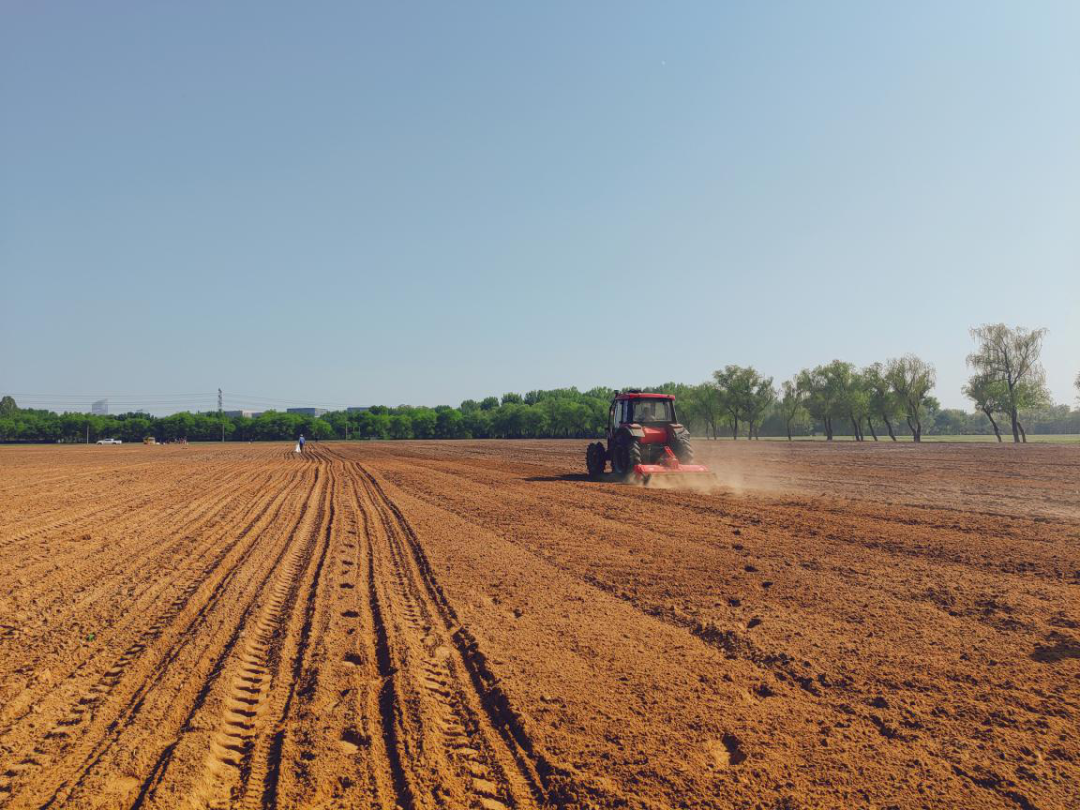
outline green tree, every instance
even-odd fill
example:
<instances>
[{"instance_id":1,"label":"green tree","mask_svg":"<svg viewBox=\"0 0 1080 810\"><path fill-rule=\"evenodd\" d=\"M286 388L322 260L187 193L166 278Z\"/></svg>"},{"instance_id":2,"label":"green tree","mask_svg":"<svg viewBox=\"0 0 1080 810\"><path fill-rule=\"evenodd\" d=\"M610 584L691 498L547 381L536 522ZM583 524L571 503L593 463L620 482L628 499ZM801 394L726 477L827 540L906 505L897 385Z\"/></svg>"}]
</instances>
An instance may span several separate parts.
<instances>
[{"instance_id":1,"label":"green tree","mask_svg":"<svg viewBox=\"0 0 1080 810\"><path fill-rule=\"evenodd\" d=\"M585 392L583 396L587 399L598 399L608 404L614 395L614 389L600 386L601 387L595 387Z\"/></svg>"},{"instance_id":2,"label":"green tree","mask_svg":"<svg viewBox=\"0 0 1080 810\"><path fill-rule=\"evenodd\" d=\"M536 438L553 435L548 412L538 404L530 406L521 404L521 428L520 437L529 438ZM575 412L572 407L569 423L571 435L579 435L579 429L573 417ZM584 413L584 409L580 410L579 415ZM570 406L578 403L569 402Z\"/></svg>"},{"instance_id":3,"label":"green tree","mask_svg":"<svg viewBox=\"0 0 1080 810\"><path fill-rule=\"evenodd\" d=\"M319 418L330 425L332 429L332 434L331 438L337 438L344 439L348 430L350 437L355 438L356 431L355 426L355 419L349 417L354 416L345 411L332 411Z\"/></svg>"},{"instance_id":4,"label":"green tree","mask_svg":"<svg viewBox=\"0 0 1080 810\"><path fill-rule=\"evenodd\" d=\"M737 440L739 423L743 416L744 393L740 376L744 369L735 365L728 365L722 370L714 371L715 388L718 405L724 419L731 426L732 438Z\"/></svg>"},{"instance_id":5,"label":"green tree","mask_svg":"<svg viewBox=\"0 0 1080 810\"><path fill-rule=\"evenodd\" d=\"M5 395L0 400L0 417L7 416L11 416L18 412L18 407L14 399L10 395Z\"/></svg>"},{"instance_id":6,"label":"green tree","mask_svg":"<svg viewBox=\"0 0 1080 810\"><path fill-rule=\"evenodd\" d=\"M1040 360L1042 346L1047 330L1043 328L1029 329L1022 327L1011 328L1002 323L984 325L969 330L976 343L976 350L968 355L967 362L980 375L1004 384L1006 393L1006 412L1010 418L1014 443L1026 441L1026 434L1020 421L1020 409L1034 407L1049 402L1049 394Z\"/></svg>"},{"instance_id":7,"label":"green tree","mask_svg":"<svg viewBox=\"0 0 1080 810\"><path fill-rule=\"evenodd\" d=\"M936 381L936 373L933 365L912 354L908 354L900 358L887 360L885 371L885 376L902 408L915 442L921 442L923 427L923 419L929 407L931 399L929 393Z\"/></svg>"},{"instance_id":8,"label":"green tree","mask_svg":"<svg viewBox=\"0 0 1080 810\"><path fill-rule=\"evenodd\" d=\"M835 434L833 419L845 417L846 413L844 394L846 383L853 373L854 369L851 363L835 360L826 365L819 365L813 369L800 372L797 379L799 387L806 392L805 407L812 417L821 422L825 430L827 440L832 441Z\"/></svg>"},{"instance_id":9,"label":"green tree","mask_svg":"<svg viewBox=\"0 0 1080 810\"><path fill-rule=\"evenodd\" d=\"M867 420L873 434L877 438L872 422L872 418L879 417L884 423L893 442L897 441L892 421L902 418L903 410L886 376L883 364L876 362L865 368L862 372L862 376L867 394Z\"/></svg>"},{"instance_id":10,"label":"green tree","mask_svg":"<svg viewBox=\"0 0 1080 810\"><path fill-rule=\"evenodd\" d=\"M60 423L61 440L66 442L85 441L89 422L86 415L74 413L66 413L61 415L59 419Z\"/></svg>"},{"instance_id":11,"label":"green tree","mask_svg":"<svg viewBox=\"0 0 1080 810\"><path fill-rule=\"evenodd\" d=\"M764 378L752 367L743 367L735 365L728 365L723 369L714 372L715 390L720 410L726 417L732 427L732 438L737 439L740 420L748 423L748 437L752 438L755 423L775 397L775 393L772 388L772 378Z\"/></svg>"},{"instance_id":12,"label":"green tree","mask_svg":"<svg viewBox=\"0 0 1080 810\"><path fill-rule=\"evenodd\" d=\"M508 403L495 410L492 417L492 427L493 435L499 438L521 438L524 434L526 423L526 410L528 406L516 403Z\"/></svg>"},{"instance_id":13,"label":"green tree","mask_svg":"<svg viewBox=\"0 0 1080 810\"><path fill-rule=\"evenodd\" d=\"M752 382L745 404L744 411L748 425L748 439L760 439L759 431L761 421L776 398L776 392L773 386L773 377L763 378L759 376L756 381Z\"/></svg>"},{"instance_id":14,"label":"green tree","mask_svg":"<svg viewBox=\"0 0 1080 810\"><path fill-rule=\"evenodd\" d=\"M860 442L864 440L862 425L869 412L869 396L865 380L852 364L835 361L828 368L832 378L832 382L838 393L837 405L841 412L851 423L855 440Z\"/></svg>"},{"instance_id":15,"label":"green tree","mask_svg":"<svg viewBox=\"0 0 1080 810\"><path fill-rule=\"evenodd\" d=\"M463 415L465 428L472 438L490 438L492 435L492 411L478 410L465 412Z\"/></svg>"},{"instance_id":16,"label":"green tree","mask_svg":"<svg viewBox=\"0 0 1080 810\"><path fill-rule=\"evenodd\" d=\"M309 426L309 434L307 434L309 438L321 441L330 440L338 438L337 434L331 422L321 417L312 420Z\"/></svg>"},{"instance_id":17,"label":"green tree","mask_svg":"<svg viewBox=\"0 0 1080 810\"><path fill-rule=\"evenodd\" d=\"M435 438L436 434L437 420L437 414L432 410L427 408L412 409L409 415L412 422L412 433L414 438L419 439L430 439Z\"/></svg>"},{"instance_id":18,"label":"green tree","mask_svg":"<svg viewBox=\"0 0 1080 810\"><path fill-rule=\"evenodd\" d=\"M1002 442L1002 436L997 422L994 417L995 413L1007 413L1009 400L1007 388L1004 382L984 374L974 374L964 386L962 390L965 396L973 401L977 409L987 417L993 429L998 442Z\"/></svg>"},{"instance_id":19,"label":"green tree","mask_svg":"<svg viewBox=\"0 0 1080 810\"><path fill-rule=\"evenodd\" d=\"M586 435L588 420L588 410L582 402L570 399L556 399L540 400L537 404L529 407L538 408L540 413L545 414L545 422L551 434L558 437L570 437Z\"/></svg>"},{"instance_id":20,"label":"green tree","mask_svg":"<svg viewBox=\"0 0 1080 810\"><path fill-rule=\"evenodd\" d=\"M792 424L805 409L806 392L799 387L799 377L797 376L789 380L785 380L781 385L781 394L779 402L781 412L784 417L788 440L792 442Z\"/></svg>"},{"instance_id":21,"label":"green tree","mask_svg":"<svg viewBox=\"0 0 1080 810\"><path fill-rule=\"evenodd\" d=\"M676 405L682 410L686 410L693 421L700 422L704 428L706 437L710 435L713 439L717 438L719 423L722 415L720 402L717 388L714 383L705 382L688 387L683 400Z\"/></svg>"},{"instance_id":22,"label":"green tree","mask_svg":"<svg viewBox=\"0 0 1080 810\"><path fill-rule=\"evenodd\" d=\"M145 438L153 433L153 425L150 419L143 416L134 416L119 421L118 437L127 442L140 442Z\"/></svg>"},{"instance_id":23,"label":"green tree","mask_svg":"<svg viewBox=\"0 0 1080 810\"><path fill-rule=\"evenodd\" d=\"M832 408L831 396L826 384L823 366L817 366L812 369L804 369L799 372L796 377L798 389L804 393L803 407L813 419L821 423L825 431L827 440L831 441L833 437L830 416Z\"/></svg>"},{"instance_id":24,"label":"green tree","mask_svg":"<svg viewBox=\"0 0 1080 810\"><path fill-rule=\"evenodd\" d=\"M450 408L437 408L436 413L436 419L435 434L437 438L452 439L468 438L469 434L465 424L465 417L460 411Z\"/></svg>"},{"instance_id":25,"label":"green tree","mask_svg":"<svg viewBox=\"0 0 1080 810\"><path fill-rule=\"evenodd\" d=\"M394 414L389 417L389 437L395 439L408 439L413 437L412 428L412 421L409 416L401 414Z\"/></svg>"},{"instance_id":26,"label":"green tree","mask_svg":"<svg viewBox=\"0 0 1080 810\"><path fill-rule=\"evenodd\" d=\"M389 413L373 413L368 421L362 428L367 430L366 436L370 438L379 439L389 439L392 435L392 427L391 423L392 417Z\"/></svg>"}]
</instances>

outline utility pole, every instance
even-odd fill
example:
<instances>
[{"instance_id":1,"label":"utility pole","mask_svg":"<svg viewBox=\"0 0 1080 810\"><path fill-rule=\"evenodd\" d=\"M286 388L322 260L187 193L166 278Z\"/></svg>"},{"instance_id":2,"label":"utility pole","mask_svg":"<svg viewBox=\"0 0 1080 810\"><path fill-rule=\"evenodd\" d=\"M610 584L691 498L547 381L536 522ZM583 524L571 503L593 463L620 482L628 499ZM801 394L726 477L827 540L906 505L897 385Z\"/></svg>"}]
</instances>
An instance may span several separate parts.
<instances>
[{"instance_id":1,"label":"utility pole","mask_svg":"<svg viewBox=\"0 0 1080 810\"><path fill-rule=\"evenodd\" d=\"M221 440L223 444L225 440L225 425L223 413L223 399L222 390L219 386L217 392L218 414L221 421Z\"/></svg>"},{"instance_id":2,"label":"utility pole","mask_svg":"<svg viewBox=\"0 0 1080 810\"><path fill-rule=\"evenodd\" d=\"M86 427L86 443L88 446L89 442L89 436L90 424L88 419Z\"/></svg>"}]
</instances>

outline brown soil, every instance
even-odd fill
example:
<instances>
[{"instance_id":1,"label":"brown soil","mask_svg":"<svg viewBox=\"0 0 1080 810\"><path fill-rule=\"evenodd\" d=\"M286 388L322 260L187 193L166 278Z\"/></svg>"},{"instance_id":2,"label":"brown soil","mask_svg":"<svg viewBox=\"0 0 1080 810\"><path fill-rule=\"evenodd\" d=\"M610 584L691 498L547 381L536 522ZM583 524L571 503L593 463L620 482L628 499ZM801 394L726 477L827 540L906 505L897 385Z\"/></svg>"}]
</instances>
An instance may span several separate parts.
<instances>
[{"instance_id":1,"label":"brown soil","mask_svg":"<svg viewBox=\"0 0 1080 810\"><path fill-rule=\"evenodd\" d=\"M0 807L226 807L527 808L558 807L709 808L1072 808L1080 802L1080 448L865 444L705 443L698 454L717 471L717 486L701 492L588 481L582 474L584 442L415 442L316 446L302 459L278 446L0 448Z\"/></svg>"}]
</instances>

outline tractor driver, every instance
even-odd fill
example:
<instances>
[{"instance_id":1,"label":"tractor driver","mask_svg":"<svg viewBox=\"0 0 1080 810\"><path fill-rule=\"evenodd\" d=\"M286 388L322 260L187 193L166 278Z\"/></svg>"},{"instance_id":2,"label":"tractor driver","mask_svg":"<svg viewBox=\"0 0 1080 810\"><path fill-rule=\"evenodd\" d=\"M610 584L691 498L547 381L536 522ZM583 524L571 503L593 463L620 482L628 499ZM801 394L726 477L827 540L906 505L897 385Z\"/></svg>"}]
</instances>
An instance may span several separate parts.
<instances>
[{"instance_id":1,"label":"tractor driver","mask_svg":"<svg viewBox=\"0 0 1080 810\"><path fill-rule=\"evenodd\" d=\"M658 401L639 400L634 403L634 420L639 423L658 422L663 422L668 421L666 401L656 400Z\"/></svg>"}]
</instances>

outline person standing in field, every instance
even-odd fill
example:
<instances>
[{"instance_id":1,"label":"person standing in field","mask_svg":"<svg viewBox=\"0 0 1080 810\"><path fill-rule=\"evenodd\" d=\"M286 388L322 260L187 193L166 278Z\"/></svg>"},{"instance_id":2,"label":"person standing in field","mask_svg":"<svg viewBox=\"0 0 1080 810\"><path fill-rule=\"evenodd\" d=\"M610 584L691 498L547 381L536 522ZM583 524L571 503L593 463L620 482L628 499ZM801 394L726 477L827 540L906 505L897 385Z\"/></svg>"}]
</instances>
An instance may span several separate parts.
<instances>
[{"instance_id":1,"label":"person standing in field","mask_svg":"<svg viewBox=\"0 0 1080 810\"><path fill-rule=\"evenodd\" d=\"M302 454L304 452L304 448L306 441L304 435L300 434L298 441L298 446Z\"/></svg>"}]
</instances>

